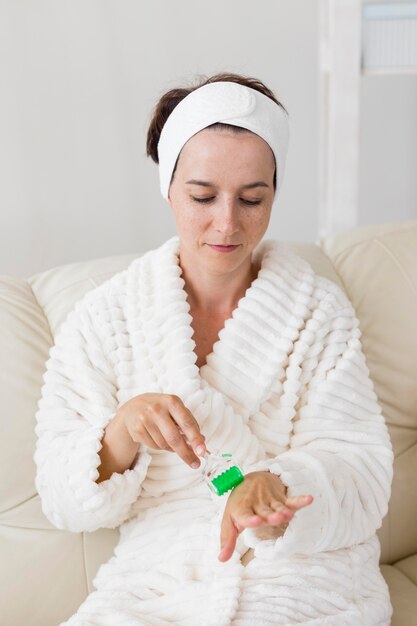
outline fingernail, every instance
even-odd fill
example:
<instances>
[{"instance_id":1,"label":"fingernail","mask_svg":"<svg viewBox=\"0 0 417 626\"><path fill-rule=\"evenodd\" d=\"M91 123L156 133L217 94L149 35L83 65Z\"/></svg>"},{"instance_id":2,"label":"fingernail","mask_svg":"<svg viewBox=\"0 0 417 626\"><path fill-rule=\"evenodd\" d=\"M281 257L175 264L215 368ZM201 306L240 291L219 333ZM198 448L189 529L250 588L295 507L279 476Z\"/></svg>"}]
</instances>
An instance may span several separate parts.
<instances>
[{"instance_id":1,"label":"fingernail","mask_svg":"<svg viewBox=\"0 0 417 626\"><path fill-rule=\"evenodd\" d=\"M201 444L197 446L196 449L197 454L202 455L204 454L205 450L205 446L202 444Z\"/></svg>"},{"instance_id":2,"label":"fingernail","mask_svg":"<svg viewBox=\"0 0 417 626\"><path fill-rule=\"evenodd\" d=\"M191 467L194 469L197 469L200 465L200 463L196 461L195 461L191 463Z\"/></svg>"}]
</instances>

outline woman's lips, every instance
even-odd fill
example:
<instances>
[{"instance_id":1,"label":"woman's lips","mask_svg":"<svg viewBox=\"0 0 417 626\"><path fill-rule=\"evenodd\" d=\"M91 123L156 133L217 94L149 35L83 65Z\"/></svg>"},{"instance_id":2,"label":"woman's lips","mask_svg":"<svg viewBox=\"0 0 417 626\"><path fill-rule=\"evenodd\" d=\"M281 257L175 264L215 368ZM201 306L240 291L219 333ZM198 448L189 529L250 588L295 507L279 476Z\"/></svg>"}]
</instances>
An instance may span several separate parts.
<instances>
[{"instance_id":1,"label":"woman's lips","mask_svg":"<svg viewBox=\"0 0 417 626\"><path fill-rule=\"evenodd\" d=\"M238 248L240 244L227 246L217 245L208 244L210 248L219 252L225 253L234 251L234 250Z\"/></svg>"}]
</instances>

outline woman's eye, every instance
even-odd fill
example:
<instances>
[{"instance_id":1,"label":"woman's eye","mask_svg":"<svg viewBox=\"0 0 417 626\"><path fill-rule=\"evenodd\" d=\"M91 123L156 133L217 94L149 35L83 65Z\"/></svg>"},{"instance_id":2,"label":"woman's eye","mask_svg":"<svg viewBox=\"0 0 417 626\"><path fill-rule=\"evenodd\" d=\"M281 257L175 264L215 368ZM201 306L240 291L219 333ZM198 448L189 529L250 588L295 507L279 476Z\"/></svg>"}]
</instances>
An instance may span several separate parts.
<instances>
[{"instance_id":1,"label":"woman's eye","mask_svg":"<svg viewBox=\"0 0 417 626\"><path fill-rule=\"evenodd\" d=\"M197 202L204 203L206 203L212 200L214 198L200 198L192 197L193 200Z\"/></svg>"},{"instance_id":2,"label":"woman's eye","mask_svg":"<svg viewBox=\"0 0 417 626\"><path fill-rule=\"evenodd\" d=\"M192 197L193 201L195 201L201 203L207 203L214 199L213 197L205 198L200 198ZM242 202L248 205L257 205L261 203L261 200L250 201L250 200L241 199Z\"/></svg>"}]
</instances>

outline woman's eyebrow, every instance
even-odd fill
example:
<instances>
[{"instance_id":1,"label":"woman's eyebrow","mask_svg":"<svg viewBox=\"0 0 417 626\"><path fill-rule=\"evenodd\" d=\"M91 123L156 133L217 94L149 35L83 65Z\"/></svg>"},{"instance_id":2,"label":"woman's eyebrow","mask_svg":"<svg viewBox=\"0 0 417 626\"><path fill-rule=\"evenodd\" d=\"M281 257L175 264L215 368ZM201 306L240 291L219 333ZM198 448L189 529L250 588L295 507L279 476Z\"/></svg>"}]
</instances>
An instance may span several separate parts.
<instances>
[{"instance_id":1,"label":"woman's eyebrow","mask_svg":"<svg viewBox=\"0 0 417 626\"><path fill-rule=\"evenodd\" d=\"M242 186L242 189L247 189L257 187L269 187L269 186L266 182L262 181L255 181L255 182L247 184ZM214 187L216 186L212 183L208 181L204 181L192 179L193 180L186 181L186 184L192 184L199 185L207 187Z\"/></svg>"}]
</instances>

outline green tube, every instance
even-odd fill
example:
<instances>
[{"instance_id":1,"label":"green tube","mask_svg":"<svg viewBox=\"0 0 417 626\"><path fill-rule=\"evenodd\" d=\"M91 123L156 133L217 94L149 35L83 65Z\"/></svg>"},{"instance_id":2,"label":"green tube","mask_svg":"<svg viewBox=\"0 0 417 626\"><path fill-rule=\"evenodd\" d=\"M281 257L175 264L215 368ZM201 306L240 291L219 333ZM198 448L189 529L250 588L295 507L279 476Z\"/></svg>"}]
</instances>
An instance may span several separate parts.
<instances>
[{"instance_id":1,"label":"green tube","mask_svg":"<svg viewBox=\"0 0 417 626\"><path fill-rule=\"evenodd\" d=\"M222 495L227 492L231 490L239 484L243 482L244 478L243 474L237 466L233 466L228 469L212 480L211 483L214 488L214 492L218 495Z\"/></svg>"},{"instance_id":2,"label":"green tube","mask_svg":"<svg viewBox=\"0 0 417 626\"><path fill-rule=\"evenodd\" d=\"M233 458L231 454L227 453L222 454L217 451L211 453L208 451L202 458L203 463L201 468L204 480L212 492L219 496L223 495L244 481L244 476L242 470Z\"/></svg>"}]
</instances>

